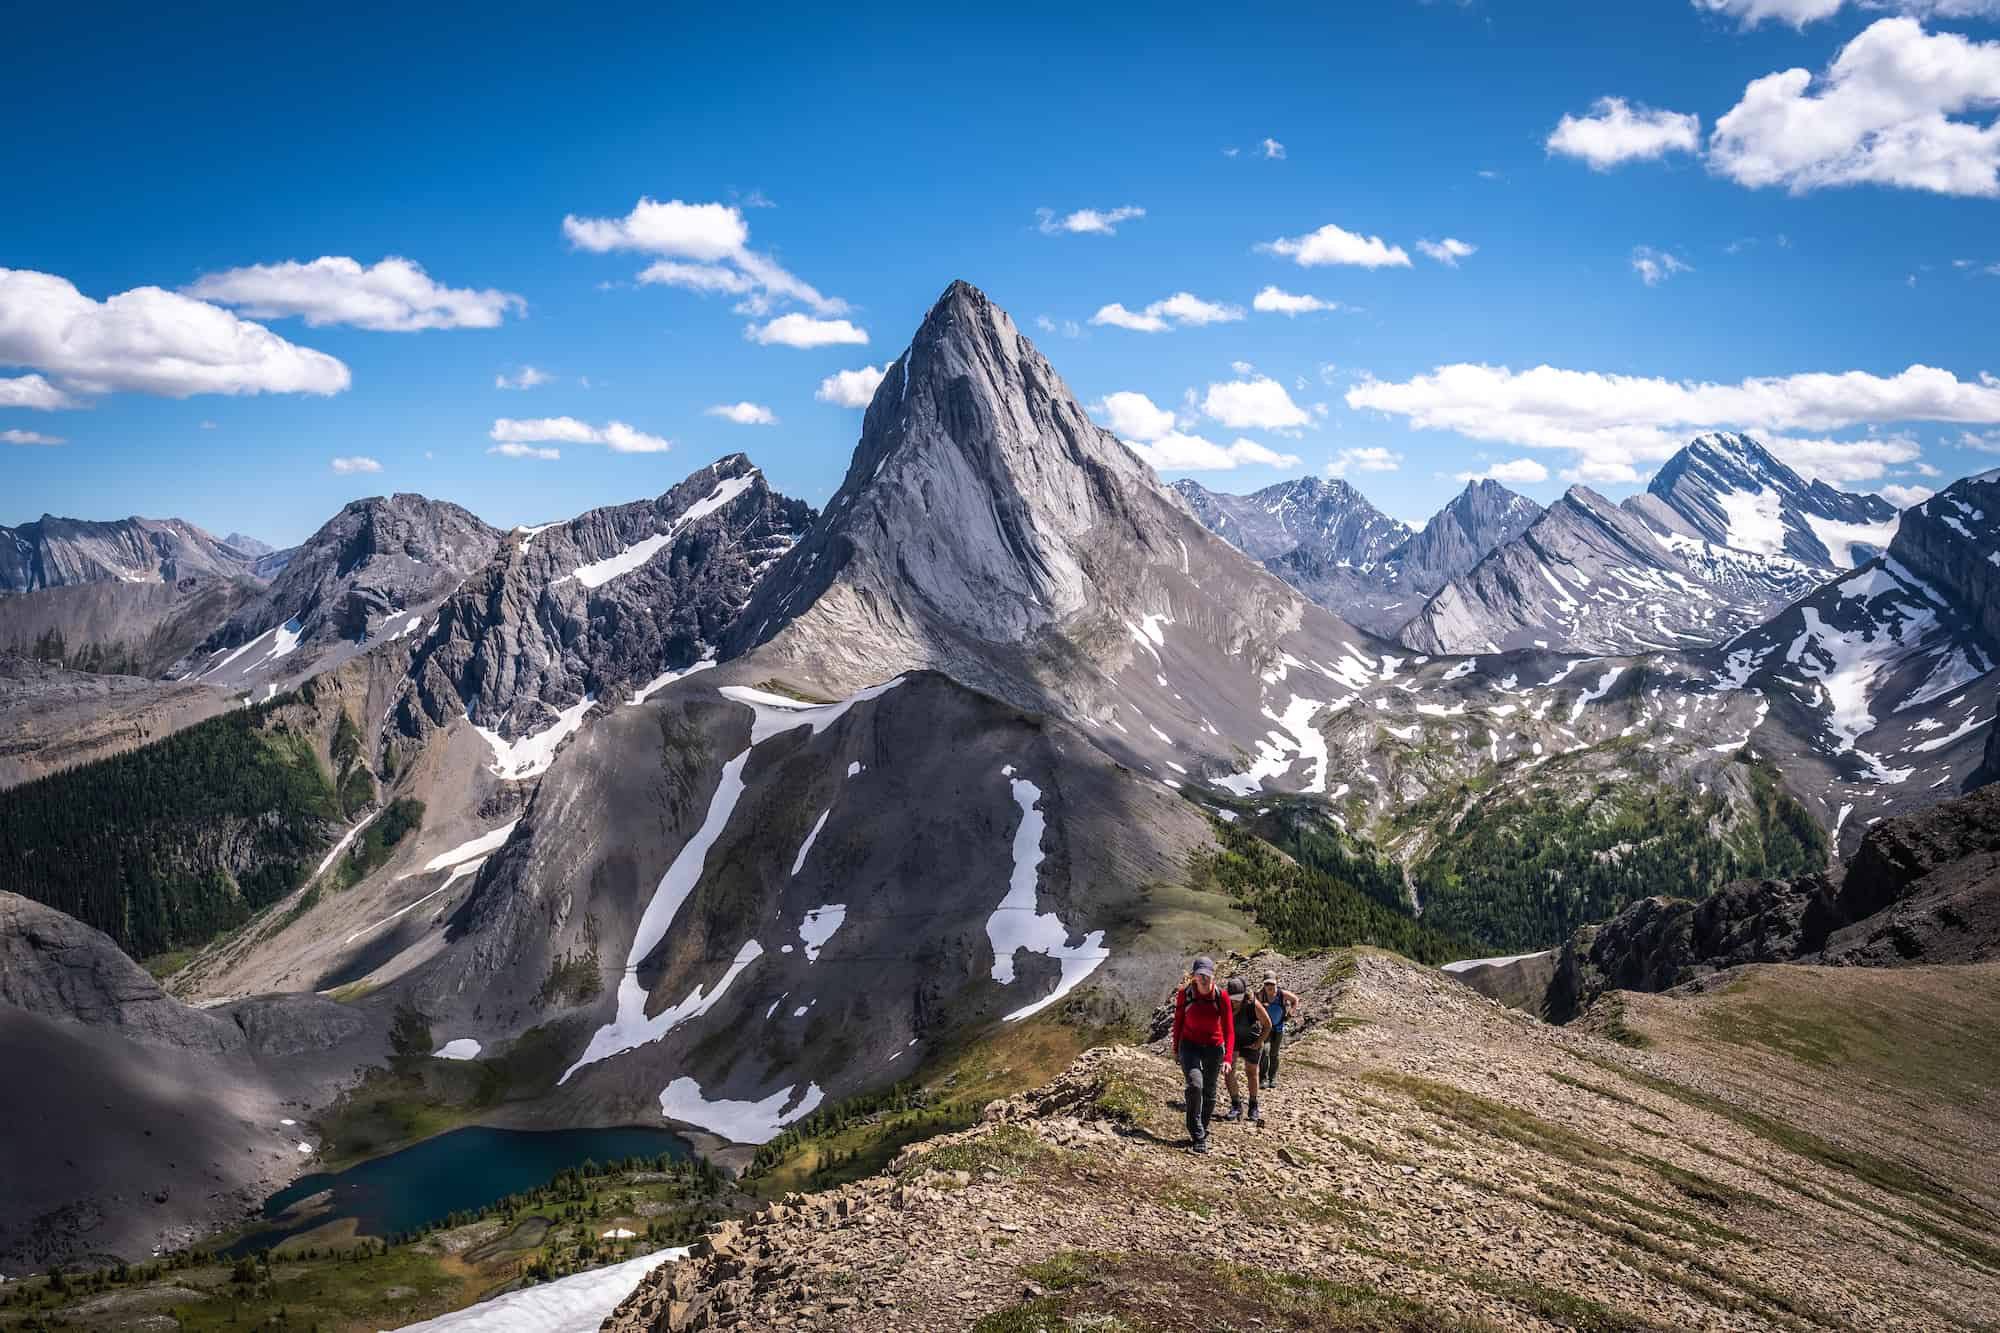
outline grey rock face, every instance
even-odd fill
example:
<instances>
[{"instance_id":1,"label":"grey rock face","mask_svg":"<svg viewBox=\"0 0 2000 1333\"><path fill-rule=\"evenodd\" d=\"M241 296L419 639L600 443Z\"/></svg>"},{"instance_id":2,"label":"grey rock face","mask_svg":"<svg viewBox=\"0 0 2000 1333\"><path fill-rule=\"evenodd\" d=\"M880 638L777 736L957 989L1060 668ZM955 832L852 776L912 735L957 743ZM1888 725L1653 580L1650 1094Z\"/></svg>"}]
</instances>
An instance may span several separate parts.
<instances>
[{"instance_id":1,"label":"grey rock face","mask_svg":"<svg viewBox=\"0 0 2000 1333\"><path fill-rule=\"evenodd\" d=\"M510 739L546 728L551 712L696 664L728 636L761 575L796 542L815 516L809 506L774 493L744 454L734 454L696 472L655 500L593 510L566 523L510 535L496 557L446 600L416 654L400 714L403 728L412 735L464 715Z\"/></svg>"},{"instance_id":2,"label":"grey rock face","mask_svg":"<svg viewBox=\"0 0 2000 1333\"><path fill-rule=\"evenodd\" d=\"M244 1049L243 1034L228 1020L186 1007L167 996L154 979L122 952L108 936L56 910L16 894L0 891L0 1001L35 1014L118 1030L125 1038L210 1053Z\"/></svg>"},{"instance_id":3,"label":"grey rock face","mask_svg":"<svg viewBox=\"0 0 2000 1333\"><path fill-rule=\"evenodd\" d=\"M179 519L158 520L133 517L104 523L44 515L41 519L13 528L0 527L0 594L101 582L156 583L203 577L224 579L253 573L255 554L234 547Z\"/></svg>"},{"instance_id":4,"label":"grey rock face","mask_svg":"<svg viewBox=\"0 0 2000 1333\"><path fill-rule=\"evenodd\" d=\"M310 667L332 665L339 655L328 651L342 645L355 649L372 637L393 633L394 616L432 606L492 557L503 535L457 505L410 493L353 501L293 552L263 594L207 637L185 664L185 671L215 685L236 688L277 676L296 677Z\"/></svg>"}]
</instances>

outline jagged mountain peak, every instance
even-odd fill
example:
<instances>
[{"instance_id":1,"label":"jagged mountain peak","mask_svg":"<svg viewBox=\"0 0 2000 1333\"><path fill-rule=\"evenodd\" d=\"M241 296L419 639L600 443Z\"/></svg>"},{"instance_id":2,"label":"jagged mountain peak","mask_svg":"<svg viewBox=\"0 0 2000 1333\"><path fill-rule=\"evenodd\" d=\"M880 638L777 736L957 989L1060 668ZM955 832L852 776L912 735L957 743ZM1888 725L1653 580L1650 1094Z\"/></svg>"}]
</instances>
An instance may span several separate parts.
<instances>
[{"instance_id":1,"label":"jagged mountain peak","mask_svg":"<svg viewBox=\"0 0 2000 1333\"><path fill-rule=\"evenodd\" d=\"M1828 570L1849 569L1885 549L1894 533L1898 510L1881 496L1841 491L1819 479L1809 483L1751 435L1714 431L1696 437L1663 465L1642 495L1625 504L1657 529L1685 524L1692 533L1713 544L1764 557L1779 557ZM1672 512L1668 516L1648 502L1648 497Z\"/></svg>"}]
</instances>

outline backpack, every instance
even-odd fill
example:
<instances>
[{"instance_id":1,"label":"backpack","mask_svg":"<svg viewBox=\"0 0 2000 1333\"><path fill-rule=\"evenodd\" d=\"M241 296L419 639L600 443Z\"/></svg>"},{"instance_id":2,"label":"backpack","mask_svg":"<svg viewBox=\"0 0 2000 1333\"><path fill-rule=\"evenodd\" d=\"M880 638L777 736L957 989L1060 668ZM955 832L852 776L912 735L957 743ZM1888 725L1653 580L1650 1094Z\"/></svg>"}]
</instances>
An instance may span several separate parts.
<instances>
[{"instance_id":1,"label":"backpack","mask_svg":"<svg viewBox=\"0 0 2000 1333\"><path fill-rule=\"evenodd\" d=\"M1191 1011L1198 1003L1212 1005L1216 1010L1218 1021L1226 1025L1233 1020L1232 1009L1221 986L1213 986L1208 996L1203 997L1196 993L1190 981L1179 990L1183 1012Z\"/></svg>"}]
</instances>

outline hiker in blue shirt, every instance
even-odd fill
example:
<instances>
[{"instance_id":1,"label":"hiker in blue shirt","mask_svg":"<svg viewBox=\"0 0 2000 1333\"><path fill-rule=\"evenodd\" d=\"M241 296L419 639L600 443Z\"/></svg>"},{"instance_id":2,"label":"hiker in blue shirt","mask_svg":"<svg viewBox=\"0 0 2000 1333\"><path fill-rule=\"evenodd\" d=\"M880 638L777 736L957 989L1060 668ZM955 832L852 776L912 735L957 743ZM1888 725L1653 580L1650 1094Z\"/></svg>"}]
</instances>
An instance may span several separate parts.
<instances>
[{"instance_id":1,"label":"hiker in blue shirt","mask_svg":"<svg viewBox=\"0 0 2000 1333\"><path fill-rule=\"evenodd\" d=\"M1281 989L1276 972L1266 971L1256 996L1269 1018L1271 1027L1260 1053L1260 1081L1263 1088L1275 1088L1279 1067L1279 1050L1287 1017L1296 1011L1300 1001L1295 993Z\"/></svg>"}]
</instances>

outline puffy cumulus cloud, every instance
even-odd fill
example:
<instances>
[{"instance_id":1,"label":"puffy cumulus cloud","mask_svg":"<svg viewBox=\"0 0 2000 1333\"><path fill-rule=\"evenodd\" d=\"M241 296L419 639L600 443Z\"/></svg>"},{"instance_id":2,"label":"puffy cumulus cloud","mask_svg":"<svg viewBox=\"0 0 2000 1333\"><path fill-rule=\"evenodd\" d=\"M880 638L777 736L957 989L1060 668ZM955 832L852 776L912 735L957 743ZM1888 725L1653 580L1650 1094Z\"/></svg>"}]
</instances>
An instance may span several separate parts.
<instances>
[{"instance_id":1,"label":"puffy cumulus cloud","mask_svg":"<svg viewBox=\"0 0 2000 1333\"><path fill-rule=\"evenodd\" d=\"M1452 237L1445 237L1436 242L1421 238L1416 244L1419 251L1429 258L1450 267L1457 267L1460 260L1476 253L1477 246Z\"/></svg>"},{"instance_id":2,"label":"puffy cumulus cloud","mask_svg":"<svg viewBox=\"0 0 2000 1333\"><path fill-rule=\"evenodd\" d=\"M1374 269L1385 267L1411 267L1410 257L1402 247L1387 243L1377 236L1362 236L1330 223L1298 237L1282 238L1257 246L1260 251L1289 258L1302 267L1345 265Z\"/></svg>"},{"instance_id":3,"label":"puffy cumulus cloud","mask_svg":"<svg viewBox=\"0 0 2000 1333\"><path fill-rule=\"evenodd\" d=\"M2000 106L2000 42L1977 42L1955 33L1929 33L1913 18L1884 18L1852 38L1820 78L1798 67L1752 80L1737 105L1719 119L1709 141L1710 169L1749 188L1782 187L1796 195L1828 187L1874 184L1960 196L2000 197L2000 125L1972 118Z\"/></svg>"},{"instance_id":4,"label":"puffy cumulus cloud","mask_svg":"<svg viewBox=\"0 0 2000 1333\"><path fill-rule=\"evenodd\" d=\"M368 267L346 256L323 256L311 261L246 266L203 276L182 290L188 296L240 309L255 319L299 317L312 327L343 324L374 331L409 332L432 329L487 328L499 325L508 311L524 311L527 303L517 295L493 289L450 288L433 281L419 263L394 255Z\"/></svg>"},{"instance_id":5,"label":"puffy cumulus cloud","mask_svg":"<svg viewBox=\"0 0 2000 1333\"><path fill-rule=\"evenodd\" d=\"M1176 326L1197 326L1241 320L1246 316L1241 306L1206 301L1185 290L1153 302L1137 311L1128 310L1122 303L1111 303L1100 308L1090 319L1090 323L1149 333L1165 332Z\"/></svg>"},{"instance_id":6,"label":"puffy cumulus cloud","mask_svg":"<svg viewBox=\"0 0 2000 1333\"><path fill-rule=\"evenodd\" d=\"M1681 273L1694 271L1692 266L1670 252L1657 250L1648 246L1638 246L1633 249L1630 260L1631 266L1647 287L1655 286Z\"/></svg>"},{"instance_id":7,"label":"puffy cumulus cloud","mask_svg":"<svg viewBox=\"0 0 2000 1333\"><path fill-rule=\"evenodd\" d=\"M595 252L631 251L659 257L637 275L640 284L676 286L702 293L738 295L737 312L762 317L778 304L795 301L824 316L847 313L847 302L823 294L763 253L749 248L750 230L738 206L715 203L660 202L645 196L622 218L589 218L567 215L561 229L574 248Z\"/></svg>"},{"instance_id":8,"label":"puffy cumulus cloud","mask_svg":"<svg viewBox=\"0 0 2000 1333\"><path fill-rule=\"evenodd\" d=\"M1053 210L1045 208L1037 209L1038 230L1045 234L1079 234L1114 235L1119 225L1125 222L1142 218L1146 215L1146 209L1137 206L1127 205L1106 210L1080 209L1059 217Z\"/></svg>"},{"instance_id":9,"label":"puffy cumulus cloud","mask_svg":"<svg viewBox=\"0 0 2000 1333\"><path fill-rule=\"evenodd\" d=\"M490 455L496 455L505 457L544 460L559 460L561 456L559 448L538 446L516 442L508 442L491 446L485 451Z\"/></svg>"},{"instance_id":10,"label":"puffy cumulus cloud","mask_svg":"<svg viewBox=\"0 0 2000 1333\"><path fill-rule=\"evenodd\" d=\"M1584 160L1593 170L1606 171L1626 161L1658 159L1671 152L1698 153L1700 142L1700 116L1641 106L1635 108L1622 98L1604 97L1594 102L1588 115L1565 114L1544 144L1547 152Z\"/></svg>"},{"instance_id":11,"label":"puffy cumulus cloud","mask_svg":"<svg viewBox=\"0 0 2000 1333\"><path fill-rule=\"evenodd\" d=\"M0 432L0 442L16 446L59 446L67 443L65 438L34 431L11 428Z\"/></svg>"},{"instance_id":12,"label":"puffy cumulus cloud","mask_svg":"<svg viewBox=\"0 0 2000 1333\"><path fill-rule=\"evenodd\" d=\"M1906 509L1929 499L1936 493L1933 489L1920 485L1907 485L1891 484L1879 487L1878 493L1900 509Z\"/></svg>"},{"instance_id":13,"label":"puffy cumulus cloud","mask_svg":"<svg viewBox=\"0 0 2000 1333\"><path fill-rule=\"evenodd\" d=\"M667 451L673 446L669 440L640 431L623 422L614 421L598 426L565 416L539 419L495 419L488 437L499 443L557 443L602 445L617 453L658 453Z\"/></svg>"},{"instance_id":14,"label":"puffy cumulus cloud","mask_svg":"<svg viewBox=\"0 0 2000 1333\"><path fill-rule=\"evenodd\" d=\"M1344 477L1350 472L1376 473L1397 471L1400 467L1404 456L1381 446L1343 448L1334 459L1328 461L1323 467L1327 475L1338 478Z\"/></svg>"},{"instance_id":15,"label":"puffy cumulus cloud","mask_svg":"<svg viewBox=\"0 0 2000 1333\"><path fill-rule=\"evenodd\" d=\"M1127 441L1152 442L1173 433L1177 419L1172 411L1158 406L1145 394L1133 391L1119 391L1106 395L1101 402L1092 406L1092 411L1099 415L1114 434Z\"/></svg>"},{"instance_id":16,"label":"puffy cumulus cloud","mask_svg":"<svg viewBox=\"0 0 2000 1333\"><path fill-rule=\"evenodd\" d=\"M1538 461L1526 458L1495 462L1484 470L1455 473L1456 480L1469 482L1485 480L1519 484L1534 483L1546 481L1550 475L1548 469Z\"/></svg>"},{"instance_id":17,"label":"puffy cumulus cloud","mask_svg":"<svg viewBox=\"0 0 2000 1333\"><path fill-rule=\"evenodd\" d=\"M1714 428L1756 433L1779 456L1808 475L1846 481L1871 479L1918 456L1917 445L1897 436L1838 441L1818 434L1900 422L1933 421L1970 425L2000 424L2000 378L1987 374L1966 381L1945 370L1915 364L1890 377L1859 371L1753 378L1734 383L1695 382L1565 369L1544 365L1519 372L1503 366L1459 363L1399 382L1366 379L1345 392L1348 407L1404 417L1416 429L1451 430L1470 439L1571 452L1567 479L1602 482L1637 482L1641 465L1663 461L1685 444L1689 435Z\"/></svg>"},{"instance_id":18,"label":"puffy cumulus cloud","mask_svg":"<svg viewBox=\"0 0 2000 1333\"><path fill-rule=\"evenodd\" d=\"M1123 441L1125 446L1158 471L1205 471L1228 470L1245 465L1292 467L1301 462L1297 455L1278 453L1261 444L1246 438L1240 438L1225 447L1200 437L1171 432L1150 443Z\"/></svg>"},{"instance_id":19,"label":"puffy cumulus cloud","mask_svg":"<svg viewBox=\"0 0 2000 1333\"><path fill-rule=\"evenodd\" d=\"M731 404L719 404L705 408L705 414L722 418L739 425L769 426L777 424L778 420L770 408L746 400Z\"/></svg>"},{"instance_id":20,"label":"puffy cumulus cloud","mask_svg":"<svg viewBox=\"0 0 2000 1333\"><path fill-rule=\"evenodd\" d=\"M205 393L241 395L271 392L333 394L350 387L350 370L334 357L291 343L262 326L215 305L156 287L138 287L97 302L60 277L35 271L0 269L0 365L29 367L53 378L53 385L39 375L0 380L0 404L50 408L71 404L50 399L115 392L139 392L176 398Z\"/></svg>"},{"instance_id":21,"label":"puffy cumulus cloud","mask_svg":"<svg viewBox=\"0 0 2000 1333\"><path fill-rule=\"evenodd\" d=\"M531 365L525 365L514 375L501 374L495 377L495 388L515 390L527 390L553 382L556 377Z\"/></svg>"},{"instance_id":22,"label":"puffy cumulus cloud","mask_svg":"<svg viewBox=\"0 0 2000 1333\"><path fill-rule=\"evenodd\" d=\"M1801 30L1810 23L1834 17L1850 0L1693 0L1694 8L1735 18L1747 29L1768 21L1782 22ZM1859 0L1859 7L1871 9L1893 9L1907 14L1941 18L2000 18L2000 0Z\"/></svg>"},{"instance_id":23,"label":"puffy cumulus cloud","mask_svg":"<svg viewBox=\"0 0 2000 1333\"><path fill-rule=\"evenodd\" d=\"M23 408L39 410L53 410L78 406L75 401L40 374L30 374L25 376L0 377L0 408Z\"/></svg>"},{"instance_id":24,"label":"puffy cumulus cloud","mask_svg":"<svg viewBox=\"0 0 2000 1333\"><path fill-rule=\"evenodd\" d=\"M1291 318L1300 314L1337 310L1341 308L1339 302L1325 300L1309 294L1293 294L1273 285L1266 285L1253 297L1252 308L1259 312L1283 314Z\"/></svg>"},{"instance_id":25,"label":"puffy cumulus cloud","mask_svg":"<svg viewBox=\"0 0 2000 1333\"><path fill-rule=\"evenodd\" d=\"M331 468L334 473L344 475L380 473L383 469L381 463L372 457L362 456L339 456L331 459Z\"/></svg>"},{"instance_id":26,"label":"puffy cumulus cloud","mask_svg":"<svg viewBox=\"0 0 2000 1333\"><path fill-rule=\"evenodd\" d=\"M839 371L821 380L814 396L817 400L849 408L867 408L886 373L886 365L880 367L865 365L859 369Z\"/></svg>"},{"instance_id":27,"label":"puffy cumulus cloud","mask_svg":"<svg viewBox=\"0 0 2000 1333\"><path fill-rule=\"evenodd\" d=\"M794 312L771 319L763 324L751 324L745 328L745 338L762 345L780 345L807 349L832 345L865 344L869 341L867 332L845 319L821 319Z\"/></svg>"},{"instance_id":28,"label":"puffy cumulus cloud","mask_svg":"<svg viewBox=\"0 0 2000 1333\"><path fill-rule=\"evenodd\" d=\"M1272 138L1267 137L1258 145L1260 154L1264 159L1279 160L1285 159L1287 155L1285 146L1281 143Z\"/></svg>"},{"instance_id":29,"label":"puffy cumulus cloud","mask_svg":"<svg viewBox=\"0 0 2000 1333\"><path fill-rule=\"evenodd\" d=\"M1231 429L1255 429L1296 431L1312 423L1311 415L1295 403L1281 383L1266 376L1255 376L1249 379L1210 384L1201 402L1201 409L1205 415Z\"/></svg>"}]
</instances>

